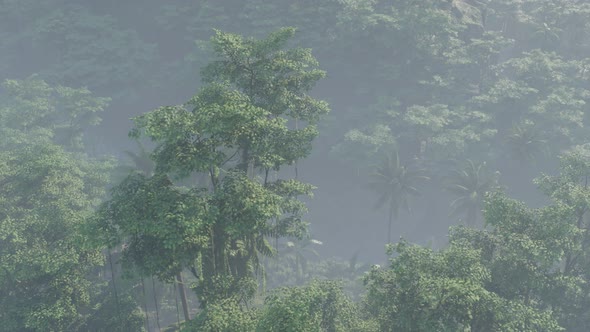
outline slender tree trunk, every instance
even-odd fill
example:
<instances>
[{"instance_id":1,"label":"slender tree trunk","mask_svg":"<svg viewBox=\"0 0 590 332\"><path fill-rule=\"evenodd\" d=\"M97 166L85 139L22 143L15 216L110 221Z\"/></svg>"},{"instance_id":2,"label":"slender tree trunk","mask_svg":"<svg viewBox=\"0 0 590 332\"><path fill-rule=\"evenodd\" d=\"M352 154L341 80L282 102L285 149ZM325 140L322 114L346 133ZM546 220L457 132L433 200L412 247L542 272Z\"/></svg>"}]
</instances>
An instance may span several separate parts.
<instances>
[{"instance_id":1,"label":"slender tree trunk","mask_svg":"<svg viewBox=\"0 0 590 332\"><path fill-rule=\"evenodd\" d=\"M112 261L112 257L110 249L106 249L108 250L108 256L111 273L111 275L113 286L114 295L116 303L117 312L120 314L120 308L118 295L115 278L115 274Z\"/></svg>"},{"instance_id":2,"label":"slender tree trunk","mask_svg":"<svg viewBox=\"0 0 590 332\"><path fill-rule=\"evenodd\" d=\"M296 281L298 285L301 284L301 275L300 262L300 258L297 252L295 252L295 256L296 264L295 262L296 272Z\"/></svg>"},{"instance_id":3,"label":"slender tree trunk","mask_svg":"<svg viewBox=\"0 0 590 332\"><path fill-rule=\"evenodd\" d=\"M175 303L177 316L177 327L180 328L180 315L178 301L178 294L177 287L176 283L173 283L173 287L175 299Z\"/></svg>"},{"instance_id":4,"label":"slender tree trunk","mask_svg":"<svg viewBox=\"0 0 590 332\"><path fill-rule=\"evenodd\" d=\"M477 207L470 209L468 213L466 223L464 223L468 226L475 227L477 226L478 218L478 211Z\"/></svg>"},{"instance_id":5,"label":"slender tree trunk","mask_svg":"<svg viewBox=\"0 0 590 332\"><path fill-rule=\"evenodd\" d=\"M391 243L391 233L393 217L393 207L390 207L389 211L388 228L388 233L387 242L388 244Z\"/></svg>"},{"instance_id":6,"label":"slender tree trunk","mask_svg":"<svg viewBox=\"0 0 590 332\"><path fill-rule=\"evenodd\" d=\"M182 277L181 272L177 272L176 279L179 286L179 291L183 308L184 317L187 322L190 320L190 316L189 311L184 284Z\"/></svg>"},{"instance_id":7,"label":"slender tree trunk","mask_svg":"<svg viewBox=\"0 0 590 332\"><path fill-rule=\"evenodd\" d=\"M295 180L298 180L298 162L299 161L295 160L294 169L295 167ZM295 118L295 130L298 131L299 129L299 123L297 118Z\"/></svg>"},{"instance_id":8,"label":"slender tree trunk","mask_svg":"<svg viewBox=\"0 0 590 332\"><path fill-rule=\"evenodd\" d=\"M149 331L150 331L149 326L149 319L148 315L147 302L145 289L145 285L143 277L142 276L141 281L142 290L144 301L144 308L146 324L146 330Z\"/></svg>"},{"instance_id":9,"label":"slender tree trunk","mask_svg":"<svg viewBox=\"0 0 590 332\"><path fill-rule=\"evenodd\" d=\"M156 322L158 327L158 331L161 331L161 328L159 320L159 308L157 302L157 298L155 282L155 281L152 275L152 282L153 296L156 313Z\"/></svg>"}]
</instances>

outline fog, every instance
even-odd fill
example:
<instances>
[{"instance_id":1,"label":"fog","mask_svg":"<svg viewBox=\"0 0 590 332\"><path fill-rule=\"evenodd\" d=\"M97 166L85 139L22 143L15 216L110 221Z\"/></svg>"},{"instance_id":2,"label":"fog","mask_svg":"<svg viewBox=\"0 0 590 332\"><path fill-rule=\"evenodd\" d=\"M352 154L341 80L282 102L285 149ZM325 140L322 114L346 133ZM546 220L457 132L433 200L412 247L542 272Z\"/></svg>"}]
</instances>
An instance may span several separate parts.
<instances>
[{"instance_id":1,"label":"fog","mask_svg":"<svg viewBox=\"0 0 590 332\"><path fill-rule=\"evenodd\" d=\"M0 331L121 331L174 329L184 318L186 331L261 331L269 328L280 300L265 300L264 287L313 287L345 297L338 316L363 304L364 317L330 323L316 317L321 331L509 331L583 331L590 318L585 281L590 280L587 222L590 126L590 5L582 1L507 0L397 1L367 0L287 1L231 0L209 1L141 1L2 0L0 10L0 152L0 275ZM432 314L422 314L396 292L379 298L380 291L408 287L397 265L424 277L468 280L495 297L443 313L432 303ZM461 277L427 265L445 266L471 255L482 257L464 264L480 271ZM315 318L303 317L307 327L288 320L293 331L314 331ZM436 280L412 294L447 292ZM413 262L405 241L430 252ZM342 291L317 284L317 280L343 280ZM234 307L214 297L226 292L239 296ZM290 178L314 186L312 198L300 182L286 184ZM238 318L222 329L223 314ZM386 255L388 239L401 245ZM178 235L162 225L167 223L186 232ZM530 266L536 266L524 272L506 266ZM247 319L251 307L265 309ZM387 309L390 302L410 309ZM528 324L510 325L526 316ZM522 283L513 285L499 275ZM522 239L522 248L509 240ZM527 314L516 314L519 304ZM485 296L469 288L481 300Z\"/></svg>"}]
</instances>

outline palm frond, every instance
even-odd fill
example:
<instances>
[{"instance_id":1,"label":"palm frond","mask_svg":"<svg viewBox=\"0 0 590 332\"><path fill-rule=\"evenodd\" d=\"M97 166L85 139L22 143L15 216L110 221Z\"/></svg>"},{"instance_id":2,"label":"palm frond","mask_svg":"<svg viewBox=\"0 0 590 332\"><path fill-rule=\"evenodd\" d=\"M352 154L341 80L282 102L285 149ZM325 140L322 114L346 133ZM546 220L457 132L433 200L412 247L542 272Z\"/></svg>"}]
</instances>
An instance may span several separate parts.
<instances>
[{"instance_id":1,"label":"palm frond","mask_svg":"<svg viewBox=\"0 0 590 332\"><path fill-rule=\"evenodd\" d=\"M499 187L498 183L499 173L487 174L485 170L486 166L485 162L481 163L476 163L471 160L466 160L464 167L451 172L451 176L448 177L448 183L445 188L449 192L455 196L455 199L451 201L450 206L451 210L448 216L454 216L465 215L467 219L467 223L474 223L483 201L486 192L495 190Z\"/></svg>"}]
</instances>

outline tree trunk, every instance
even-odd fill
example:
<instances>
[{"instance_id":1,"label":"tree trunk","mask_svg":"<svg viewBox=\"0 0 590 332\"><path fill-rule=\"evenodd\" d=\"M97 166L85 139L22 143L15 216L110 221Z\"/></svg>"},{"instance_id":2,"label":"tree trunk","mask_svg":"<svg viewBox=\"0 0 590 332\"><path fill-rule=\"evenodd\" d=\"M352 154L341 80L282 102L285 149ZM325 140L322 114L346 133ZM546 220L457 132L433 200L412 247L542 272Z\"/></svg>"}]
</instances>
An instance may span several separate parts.
<instances>
[{"instance_id":1,"label":"tree trunk","mask_svg":"<svg viewBox=\"0 0 590 332\"><path fill-rule=\"evenodd\" d=\"M143 277L141 277L141 282L143 297L144 307L146 326L146 330L149 331L150 331L149 325L150 327L149 321L147 303L147 301L145 289L145 285Z\"/></svg>"},{"instance_id":2,"label":"tree trunk","mask_svg":"<svg viewBox=\"0 0 590 332\"><path fill-rule=\"evenodd\" d=\"M466 224L467 226L476 227L478 222L478 207L473 207L475 208L470 208L468 213L467 216Z\"/></svg>"},{"instance_id":3,"label":"tree trunk","mask_svg":"<svg viewBox=\"0 0 590 332\"><path fill-rule=\"evenodd\" d=\"M391 231L392 227L393 213L393 209L394 208L390 207L389 212L388 227L388 231L387 244L391 243Z\"/></svg>"},{"instance_id":4,"label":"tree trunk","mask_svg":"<svg viewBox=\"0 0 590 332\"><path fill-rule=\"evenodd\" d=\"M115 273L112 261L112 255L110 249L107 249L108 254L108 258L111 272L111 279L113 286L113 290L116 303L117 312L120 313L120 307L118 293L116 285L115 274Z\"/></svg>"},{"instance_id":5,"label":"tree trunk","mask_svg":"<svg viewBox=\"0 0 590 332\"><path fill-rule=\"evenodd\" d=\"M190 318L190 317L188 305L185 289L182 277L181 272L177 272L176 279L179 286L179 291L181 299L183 310L185 321L189 322Z\"/></svg>"},{"instance_id":6,"label":"tree trunk","mask_svg":"<svg viewBox=\"0 0 590 332\"><path fill-rule=\"evenodd\" d=\"M159 308L157 298L155 282L153 275L151 278L152 280L152 285L154 304L156 312L156 321L158 329L158 332L162 331L161 330L159 314Z\"/></svg>"}]
</instances>

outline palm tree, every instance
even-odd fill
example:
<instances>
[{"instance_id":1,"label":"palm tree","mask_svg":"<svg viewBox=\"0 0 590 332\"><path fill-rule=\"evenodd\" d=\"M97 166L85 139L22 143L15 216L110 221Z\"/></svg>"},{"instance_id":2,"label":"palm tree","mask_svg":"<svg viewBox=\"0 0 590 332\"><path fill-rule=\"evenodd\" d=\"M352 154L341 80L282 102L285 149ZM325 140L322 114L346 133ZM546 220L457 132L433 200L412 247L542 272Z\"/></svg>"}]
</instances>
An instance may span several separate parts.
<instances>
[{"instance_id":1,"label":"palm tree","mask_svg":"<svg viewBox=\"0 0 590 332\"><path fill-rule=\"evenodd\" d=\"M511 154L518 159L525 162L533 161L537 156L545 153L547 141L540 138L539 133L533 129L530 125L515 125L512 130L512 132L507 138L508 144L511 150Z\"/></svg>"},{"instance_id":2,"label":"palm tree","mask_svg":"<svg viewBox=\"0 0 590 332\"><path fill-rule=\"evenodd\" d=\"M371 180L368 187L380 195L375 207L380 208L387 204L389 208L388 229L388 235L387 242L391 243L391 228L393 219L398 217L400 207L410 212L408 201L410 195L417 196L421 194L416 187L416 183L422 180L427 180L430 178L424 175L425 170L407 165L402 165L397 151L387 155L380 166L376 168L375 172L371 174Z\"/></svg>"},{"instance_id":3,"label":"palm tree","mask_svg":"<svg viewBox=\"0 0 590 332\"><path fill-rule=\"evenodd\" d=\"M123 151L128 158L127 162L119 164L114 170L113 175L113 182L117 183L121 181L129 175L134 172L138 172L148 177L153 175L155 170L155 163L151 160L149 151L147 151L142 143L138 141L137 143L139 152L128 150Z\"/></svg>"},{"instance_id":4,"label":"palm tree","mask_svg":"<svg viewBox=\"0 0 590 332\"><path fill-rule=\"evenodd\" d=\"M306 276L308 271L308 256L319 257L318 252L311 245L320 245L324 244L321 241L307 237L303 239L295 241L287 241L285 244L284 253L294 259L293 268L296 272L296 280L298 284L302 284L304 276Z\"/></svg>"},{"instance_id":5,"label":"palm tree","mask_svg":"<svg viewBox=\"0 0 590 332\"><path fill-rule=\"evenodd\" d=\"M464 223L471 225L475 225L483 208L483 202L485 194L491 191L498 190L500 187L498 183L500 173L486 174L485 169L486 163L475 163L468 159L465 167L454 171L448 178L449 182L445 189L457 197L450 203L451 209L450 216L454 216L465 215Z\"/></svg>"}]
</instances>

